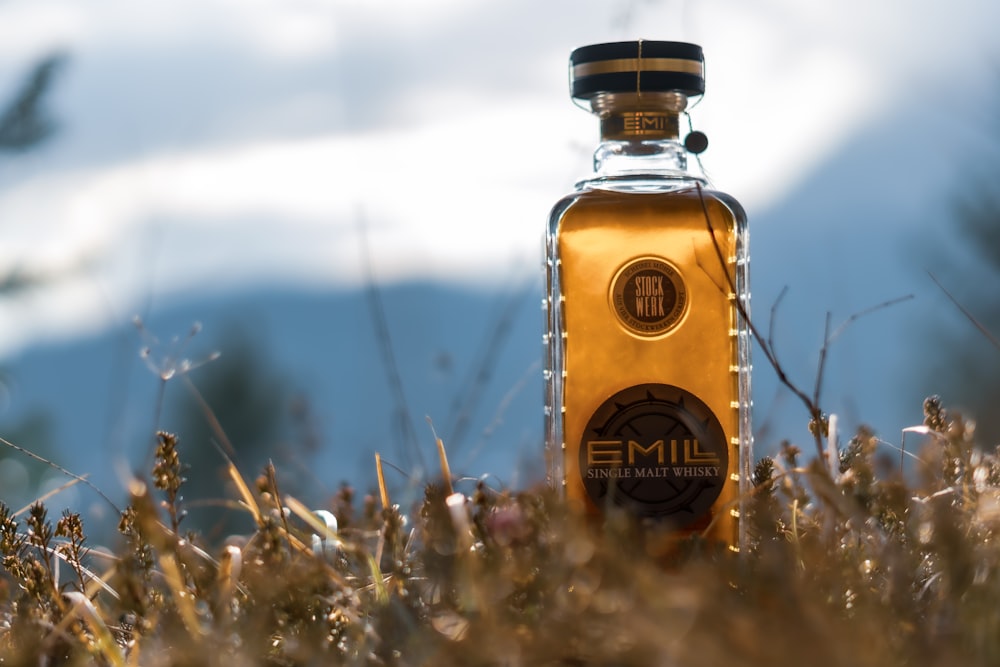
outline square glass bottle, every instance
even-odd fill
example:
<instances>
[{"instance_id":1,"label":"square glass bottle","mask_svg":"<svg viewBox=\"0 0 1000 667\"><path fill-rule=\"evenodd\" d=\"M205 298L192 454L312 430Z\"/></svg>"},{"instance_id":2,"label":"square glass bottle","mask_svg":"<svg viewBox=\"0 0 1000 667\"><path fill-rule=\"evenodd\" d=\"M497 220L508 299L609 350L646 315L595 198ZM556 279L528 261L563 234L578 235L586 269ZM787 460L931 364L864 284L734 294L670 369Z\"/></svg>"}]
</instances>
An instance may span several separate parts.
<instances>
[{"instance_id":1,"label":"square glass bottle","mask_svg":"<svg viewBox=\"0 0 1000 667\"><path fill-rule=\"evenodd\" d=\"M682 143L678 129L690 99L704 93L704 60L700 46L679 42L634 41L592 45L575 50L570 59L572 96L600 118L601 141L594 155L594 173L553 207L546 235L546 452L549 477L582 510L597 515L610 505L619 506L678 537L696 532L739 551L745 539L739 517L748 488L751 459L749 307L747 225L743 209L733 197L714 190L690 158L705 148L704 134L690 133Z\"/></svg>"}]
</instances>

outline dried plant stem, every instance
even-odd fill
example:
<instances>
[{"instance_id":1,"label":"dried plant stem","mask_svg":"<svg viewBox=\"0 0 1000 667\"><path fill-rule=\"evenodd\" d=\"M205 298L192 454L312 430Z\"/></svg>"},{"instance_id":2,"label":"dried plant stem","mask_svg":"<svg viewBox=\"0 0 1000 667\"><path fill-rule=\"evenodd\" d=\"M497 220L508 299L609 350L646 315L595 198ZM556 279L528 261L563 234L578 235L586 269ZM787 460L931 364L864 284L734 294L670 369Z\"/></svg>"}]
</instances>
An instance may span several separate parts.
<instances>
[{"instance_id":1,"label":"dried plant stem","mask_svg":"<svg viewBox=\"0 0 1000 667\"><path fill-rule=\"evenodd\" d=\"M88 480L85 476L78 475L55 463L5 439L6 438L0 437L0 443L30 458L40 462L79 482L84 484L100 496L116 513L120 514L121 511L110 498L95 485Z\"/></svg>"},{"instance_id":2,"label":"dried plant stem","mask_svg":"<svg viewBox=\"0 0 1000 667\"><path fill-rule=\"evenodd\" d=\"M995 336L967 309L946 289L933 273L927 272L932 280L946 296L991 344L1000 351L1000 340Z\"/></svg>"},{"instance_id":3,"label":"dried plant stem","mask_svg":"<svg viewBox=\"0 0 1000 667\"><path fill-rule=\"evenodd\" d=\"M445 486L447 497L454 493L452 481L452 475L443 440L436 434L431 420L428 416L427 420L436 443L442 475L442 482Z\"/></svg>"},{"instance_id":4,"label":"dried plant stem","mask_svg":"<svg viewBox=\"0 0 1000 667\"><path fill-rule=\"evenodd\" d=\"M509 295L502 307L498 309L497 317L488 329L489 336L476 363L470 368L470 375L460 389L454 402L456 409L450 428L445 431L453 453L462 443L467 433L472 416L481 400L484 391L491 377L503 345L510 335L518 309L523 306L530 285L526 285Z\"/></svg>"},{"instance_id":5,"label":"dried plant stem","mask_svg":"<svg viewBox=\"0 0 1000 667\"><path fill-rule=\"evenodd\" d=\"M212 441L218 451L225 461L228 475L237 487L243 503L252 515L256 525L261 526L263 521L263 517L255 496L234 463L235 451L219 421L215 414L191 380L185 374L184 378L187 387L197 401L217 440Z\"/></svg>"},{"instance_id":6,"label":"dried plant stem","mask_svg":"<svg viewBox=\"0 0 1000 667\"><path fill-rule=\"evenodd\" d=\"M402 429L402 453L406 461L411 464L416 463L423 469L423 461L410 409L407 401L399 368L393 349L391 336L380 291L374 277L367 237L365 221L361 217L359 228L366 291L375 330L376 339L382 359L382 364L399 413L399 422ZM411 455L415 457L415 461L409 461Z\"/></svg>"},{"instance_id":7,"label":"dried plant stem","mask_svg":"<svg viewBox=\"0 0 1000 667\"><path fill-rule=\"evenodd\" d=\"M389 495L385 481L381 456L377 451L375 454L375 461L377 478L380 496L381 505L383 511L387 511L391 507Z\"/></svg>"},{"instance_id":8,"label":"dried plant stem","mask_svg":"<svg viewBox=\"0 0 1000 667\"><path fill-rule=\"evenodd\" d=\"M33 500L32 502L13 513L14 518L25 513L36 503L43 503L67 489L77 484L82 480L79 479L72 479L53 489L41 496ZM86 478L88 475L82 475L81 478Z\"/></svg>"}]
</instances>

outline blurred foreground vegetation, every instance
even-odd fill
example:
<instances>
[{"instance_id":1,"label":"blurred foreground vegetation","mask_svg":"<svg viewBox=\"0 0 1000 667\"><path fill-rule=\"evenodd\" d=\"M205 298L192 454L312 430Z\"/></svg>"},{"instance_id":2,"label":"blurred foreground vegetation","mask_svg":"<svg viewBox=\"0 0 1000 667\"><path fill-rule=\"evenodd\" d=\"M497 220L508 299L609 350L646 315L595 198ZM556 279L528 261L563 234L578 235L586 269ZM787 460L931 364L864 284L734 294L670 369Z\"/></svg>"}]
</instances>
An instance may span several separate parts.
<instances>
[{"instance_id":1,"label":"blurred foreground vegetation","mask_svg":"<svg viewBox=\"0 0 1000 667\"><path fill-rule=\"evenodd\" d=\"M832 466L819 456L809 461L790 444L776 458L758 461L747 516L751 545L738 555L691 538L664 555L646 529L614 515L599 525L583 521L547 490L504 491L475 480L453 482L442 456L442 477L415 507L399 508L385 485L365 497L344 486L322 511L309 510L294 498L295 489L279 489L273 466L249 482L229 465L234 495L219 512L239 511L251 517L256 530L213 545L184 530L184 465L181 439L161 432L149 478L132 480L130 504L120 510L116 543L90 545L78 514L52 515L40 501L20 512L0 506L0 662L21 665L620 665L991 665L1000 662L1000 458L977 445L973 423L949 411L933 396L924 403L926 442L901 474L900 453L864 430L841 447Z\"/></svg>"}]
</instances>

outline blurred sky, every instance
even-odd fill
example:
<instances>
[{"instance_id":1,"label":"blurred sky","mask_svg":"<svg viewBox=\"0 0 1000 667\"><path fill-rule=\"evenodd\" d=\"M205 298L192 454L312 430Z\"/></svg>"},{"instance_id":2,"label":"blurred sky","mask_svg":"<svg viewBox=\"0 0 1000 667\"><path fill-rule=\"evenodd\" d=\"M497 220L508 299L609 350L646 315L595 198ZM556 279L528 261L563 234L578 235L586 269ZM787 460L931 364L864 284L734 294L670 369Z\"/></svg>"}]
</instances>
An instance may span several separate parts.
<instances>
[{"instance_id":1,"label":"blurred sky","mask_svg":"<svg viewBox=\"0 0 1000 667\"><path fill-rule=\"evenodd\" d=\"M942 119L931 127L946 131L956 101L981 95L997 64L990 56L1000 9L995 0L725 0L618 2L591 0L177 0L156 3L119 0L0 0L0 100L9 99L32 64L54 50L68 56L50 101L60 131L48 144L22 156L0 156L0 276L16 271L49 277L46 286L0 302L0 360L36 341L64 339L120 324L146 305L200 293L264 285L349 286L363 283L361 229L367 239L377 280L428 278L490 288L540 277L541 234L549 208L588 169L597 123L568 99L566 62L571 49L584 44L637 38L685 40L703 44L707 61L707 95L692 111L693 121L712 141L703 161L716 186L743 201L755 229L850 139L908 107ZM908 197L909 177L920 167L907 156L856 166ZM754 265L752 274L787 284L779 266ZM949 142L938 135L912 138L934 150ZM898 293L877 294L848 307L859 310Z\"/></svg>"}]
</instances>

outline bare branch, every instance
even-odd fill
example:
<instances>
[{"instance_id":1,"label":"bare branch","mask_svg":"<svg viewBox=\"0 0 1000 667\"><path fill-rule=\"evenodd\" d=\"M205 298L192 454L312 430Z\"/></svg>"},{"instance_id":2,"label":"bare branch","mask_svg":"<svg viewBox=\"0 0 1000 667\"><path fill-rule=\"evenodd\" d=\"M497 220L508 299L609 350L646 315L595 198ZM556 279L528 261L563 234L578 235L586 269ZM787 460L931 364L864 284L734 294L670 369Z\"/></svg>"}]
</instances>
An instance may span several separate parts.
<instances>
[{"instance_id":1,"label":"bare branch","mask_svg":"<svg viewBox=\"0 0 1000 667\"><path fill-rule=\"evenodd\" d=\"M824 342L820 349L816 377L813 394L813 404L818 410L823 380L825 373L826 362L829 348L831 313L827 310L824 326ZM814 418L822 415L814 415Z\"/></svg>"},{"instance_id":2,"label":"bare branch","mask_svg":"<svg viewBox=\"0 0 1000 667\"><path fill-rule=\"evenodd\" d=\"M910 300L914 298L914 294L910 294L890 299L853 314L846 319L830 336L824 343L831 343L848 328L852 324L859 319L867 315L882 309Z\"/></svg>"},{"instance_id":3,"label":"bare branch","mask_svg":"<svg viewBox=\"0 0 1000 667\"><path fill-rule=\"evenodd\" d=\"M758 344L766 359L777 375L779 382L791 391L806 407L812 419L816 419L820 416L821 412L810 396L792 382L777 359L770 344L770 339L765 339L750 317L746 305L740 297L733 278L728 270L724 270L728 288L734 296L734 301L739 314L746 323L751 334ZM698 194L708 232L720 264L725 269L727 265L726 259L716 237L702 187L697 185ZM822 455L821 443L817 441L818 451Z\"/></svg>"},{"instance_id":4,"label":"bare branch","mask_svg":"<svg viewBox=\"0 0 1000 667\"><path fill-rule=\"evenodd\" d=\"M410 463L411 455L415 455L420 468L425 469L411 412L406 397L398 364L394 355L391 337L380 290L375 280L371 262L370 249L368 245L365 220L362 216L359 220L359 233L361 244L361 252L367 297L371 312L377 342L382 358L382 364L399 413L399 421L403 434L403 457Z\"/></svg>"},{"instance_id":5,"label":"bare branch","mask_svg":"<svg viewBox=\"0 0 1000 667\"><path fill-rule=\"evenodd\" d=\"M48 466L73 479L87 486L97 493L116 513L121 514L121 511L110 498L84 476L80 476L57 464L25 448L11 442L0 436L0 444L4 445Z\"/></svg>"},{"instance_id":6,"label":"bare branch","mask_svg":"<svg viewBox=\"0 0 1000 667\"><path fill-rule=\"evenodd\" d=\"M826 316L823 345L821 349L812 397L792 382L777 357L773 338L777 308L787 292L787 287L783 288L771 309L770 316L770 329L766 339L755 325L749 314L746 305L740 298L730 271L724 270L728 288L734 296L734 301L739 314L747 324L749 331L758 344L767 361L775 372L780 383L801 401L809 413L818 456L822 458L824 454L822 426L823 413L820 407L820 398L830 344L852 323L863 316L906 300L913 298L913 294L889 300L853 314L832 333L830 331L830 312ZM723 252L716 237L702 187L698 185L699 198L708 231L720 264L725 269L727 263Z\"/></svg>"},{"instance_id":7,"label":"bare branch","mask_svg":"<svg viewBox=\"0 0 1000 667\"><path fill-rule=\"evenodd\" d=\"M929 276L948 298L962 313L987 339L993 346L1000 350L1000 341L955 298L941 283L934 274L928 271Z\"/></svg>"},{"instance_id":8,"label":"bare branch","mask_svg":"<svg viewBox=\"0 0 1000 667\"><path fill-rule=\"evenodd\" d=\"M489 336L476 362L470 369L470 375L463 384L454 401L453 419L447 432L447 441L453 452L460 447L469 427L471 419L482 398L483 393L487 386L498 363L500 352L511 332L519 308L523 306L525 297L532 285L527 284L511 292L489 328Z\"/></svg>"}]
</instances>

